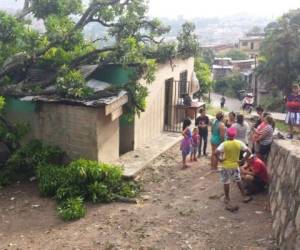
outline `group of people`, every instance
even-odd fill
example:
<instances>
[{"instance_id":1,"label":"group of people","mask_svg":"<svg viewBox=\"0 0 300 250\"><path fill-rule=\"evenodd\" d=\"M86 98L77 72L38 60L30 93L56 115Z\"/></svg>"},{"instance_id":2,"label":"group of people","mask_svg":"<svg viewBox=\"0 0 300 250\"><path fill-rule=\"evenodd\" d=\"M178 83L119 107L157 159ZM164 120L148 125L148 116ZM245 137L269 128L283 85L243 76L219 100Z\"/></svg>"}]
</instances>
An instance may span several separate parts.
<instances>
[{"instance_id":1,"label":"group of people","mask_svg":"<svg viewBox=\"0 0 300 250\"><path fill-rule=\"evenodd\" d=\"M183 139L181 143L181 147L183 162L183 169L190 166L186 163L190 154L190 161L195 161L202 156L207 156L208 132L209 125L211 125L211 135L210 139L211 147L211 170L214 172L219 172L221 181L224 186L226 209L233 211L238 208L231 205L230 200L229 191L230 181L236 182L239 188L243 197L243 202L248 202L252 199L251 194L263 191L268 183L268 177L266 165L266 160L270 150L273 136L274 122L272 116L264 111L262 107L257 107L256 110L259 116L257 122L251 127L244 119L243 114L229 113L225 120L225 114L221 111L217 113L215 118L211 123L204 109L200 110L200 114L195 121L195 127L191 129L192 123L190 119L185 119L183 125ZM218 168L219 162L221 166Z\"/></svg>"},{"instance_id":2,"label":"group of people","mask_svg":"<svg viewBox=\"0 0 300 250\"><path fill-rule=\"evenodd\" d=\"M208 129L211 124L211 135L210 139L211 147L211 155L210 160L212 172L219 172L221 181L224 186L226 209L233 211L237 209L237 206L232 206L230 202L229 189L231 182L235 182L240 190L243 197L243 202L248 202L252 199L251 195L264 190L268 184L268 177L266 163L271 147L275 125L274 119L270 113L264 111L260 105L256 109L258 118L252 126L244 119L244 114L231 112L226 116L221 110L217 113L215 118L211 123L204 109L200 110L200 114L195 121L195 127L191 130L192 123L190 119L185 119L183 123L183 139L181 143L181 147L183 162L183 168L188 168L187 159L190 154L190 161L195 161L202 156L207 156L208 133ZM285 121L289 128L288 139L293 139L294 135L294 127L298 128L300 133L300 86L297 84L292 84L292 93L286 97L286 106L287 112ZM222 95L221 104L222 109L225 103L225 97Z\"/></svg>"}]
</instances>

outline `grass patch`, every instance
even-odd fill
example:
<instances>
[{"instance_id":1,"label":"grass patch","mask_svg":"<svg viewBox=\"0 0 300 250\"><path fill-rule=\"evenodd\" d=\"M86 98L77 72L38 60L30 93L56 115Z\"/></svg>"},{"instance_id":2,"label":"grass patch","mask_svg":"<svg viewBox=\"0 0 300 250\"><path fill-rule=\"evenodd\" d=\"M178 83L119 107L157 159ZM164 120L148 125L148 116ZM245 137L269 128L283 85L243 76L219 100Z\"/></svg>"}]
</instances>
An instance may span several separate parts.
<instances>
[{"instance_id":1,"label":"grass patch","mask_svg":"<svg viewBox=\"0 0 300 250\"><path fill-rule=\"evenodd\" d=\"M225 112L229 112L229 109L225 107L223 109L216 107L211 104L207 104L206 107L206 112L207 114L215 117L218 112L221 111Z\"/></svg>"},{"instance_id":2,"label":"grass patch","mask_svg":"<svg viewBox=\"0 0 300 250\"><path fill-rule=\"evenodd\" d=\"M280 131L288 133L289 131L289 127L286 123L285 125L285 122L276 120L275 123L275 127Z\"/></svg>"}]
</instances>

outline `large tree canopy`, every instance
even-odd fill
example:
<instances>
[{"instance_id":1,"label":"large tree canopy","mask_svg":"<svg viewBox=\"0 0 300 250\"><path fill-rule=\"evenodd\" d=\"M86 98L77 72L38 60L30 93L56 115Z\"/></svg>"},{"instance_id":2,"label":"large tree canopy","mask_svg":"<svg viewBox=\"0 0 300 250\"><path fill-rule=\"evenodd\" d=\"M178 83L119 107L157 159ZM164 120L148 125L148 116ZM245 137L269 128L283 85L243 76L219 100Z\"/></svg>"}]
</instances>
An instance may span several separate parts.
<instances>
[{"instance_id":1,"label":"large tree canopy","mask_svg":"<svg viewBox=\"0 0 300 250\"><path fill-rule=\"evenodd\" d=\"M275 22L270 23L265 29L265 34L266 36L261 48L261 54L259 72L261 74L266 78L270 86L275 87L285 93L289 91L291 85L300 75L300 9L290 11L290 12L284 15Z\"/></svg>"},{"instance_id":2,"label":"large tree canopy","mask_svg":"<svg viewBox=\"0 0 300 250\"><path fill-rule=\"evenodd\" d=\"M189 23L184 24L181 32L178 36L178 42L166 43L162 41L163 35L170 30L157 19L152 19L147 16L147 0L93 0L85 7L82 0L25 0L23 9L15 16L0 11L0 94L39 94L48 95L53 93L73 98L85 98L90 93L81 74L78 70L80 66L87 64L98 64L99 66L111 63L126 65L137 65L139 76L144 75L150 83L153 79L156 61L161 62L179 56L187 58L196 54L199 46L197 37L193 34L195 27ZM147 95L147 89L138 83L136 78L130 85L125 86L136 108L135 111L144 109L145 104L144 100ZM99 34L97 41L87 41L84 36L84 28L91 23L96 23L105 28L109 37L109 43L100 43L108 39L105 34ZM33 18L43 24L42 32L34 29L30 22ZM36 72L40 70L41 79L34 79L32 72ZM57 88L47 88L53 85Z\"/></svg>"}]
</instances>

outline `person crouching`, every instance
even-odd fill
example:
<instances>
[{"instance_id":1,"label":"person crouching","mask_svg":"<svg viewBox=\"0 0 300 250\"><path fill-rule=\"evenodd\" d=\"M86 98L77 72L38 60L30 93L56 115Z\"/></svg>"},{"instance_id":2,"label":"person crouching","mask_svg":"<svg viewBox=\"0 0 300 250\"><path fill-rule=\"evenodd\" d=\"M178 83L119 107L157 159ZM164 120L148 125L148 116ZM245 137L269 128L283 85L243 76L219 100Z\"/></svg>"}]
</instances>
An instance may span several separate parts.
<instances>
[{"instance_id":1,"label":"person crouching","mask_svg":"<svg viewBox=\"0 0 300 250\"><path fill-rule=\"evenodd\" d=\"M243 151L247 153L246 156L248 157L251 153L247 146L241 141L235 139L237 132L235 128L229 128L227 131L227 136L228 140L220 144L217 149L215 154L221 163L222 167L220 173L221 181L224 186L224 190L225 198L226 209L232 211L233 209L230 204L230 197L229 193L231 180L236 183L243 197L243 202L247 203L252 200L252 197L246 195L242 185L240 171L239 166L239 162L240 152ZM221 158L222 153L224 156Z\"/></svg>"},{"instance_id":2,"label":"person crouching","mask_svg":"<svg viewBox=\"0 0 300 250\"><path fill-rule=\"evenodd\" d=\"M246 188L248 194L256 194L264 191L266 188L268 184L269 180L266 166L264 162L260 159L254 155L251 155L251 156L247 158L245 163L241 168L241 174L242 180L245 184L245 190Z\"/></svg>"}]
</instances>

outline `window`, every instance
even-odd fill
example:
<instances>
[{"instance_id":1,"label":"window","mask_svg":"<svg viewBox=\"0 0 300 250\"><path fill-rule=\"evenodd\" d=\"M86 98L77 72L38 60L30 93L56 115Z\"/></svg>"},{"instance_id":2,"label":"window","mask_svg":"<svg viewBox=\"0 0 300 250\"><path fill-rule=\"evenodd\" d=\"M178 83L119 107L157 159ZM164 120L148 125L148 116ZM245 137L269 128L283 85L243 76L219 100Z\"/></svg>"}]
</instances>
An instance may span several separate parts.
<instances>
[{"instance_id":1,"label":"window","mask_svg":"<svg viewBox=\"0 0 300 250\"><path fill-rule=\"evenodd\" d=\"M254 42L251 42L251 50L255 49L254 48Z\"/></svg>"},{"instance_id":2,"label":"window","mask_svg":"<svg viewBox=\"0 0 300 250\"><path fill-rule=\"evenodd\" d=\"M183 94L184 94L188 93L187 86L187 81L188 71L184 71L180 73L179 88L178 95L179 93L179 98L181 98Z\"/></svg>"}]
</instances>

